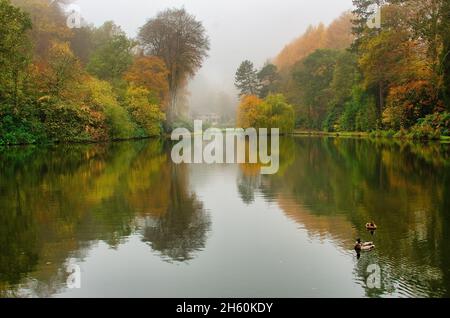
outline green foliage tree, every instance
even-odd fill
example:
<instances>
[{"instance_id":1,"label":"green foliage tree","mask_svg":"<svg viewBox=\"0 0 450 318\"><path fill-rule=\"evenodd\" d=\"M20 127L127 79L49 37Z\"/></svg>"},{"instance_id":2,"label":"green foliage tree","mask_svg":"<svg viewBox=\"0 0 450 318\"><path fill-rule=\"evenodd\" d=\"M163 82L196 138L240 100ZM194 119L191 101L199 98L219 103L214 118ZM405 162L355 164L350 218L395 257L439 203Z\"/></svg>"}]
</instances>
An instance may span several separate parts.
<instances>
[{"instance_id":1,"label":"green foliage tree","mask_svg":"<svg viewBox=\"0 0 450 318\"><path fill-rule=\"evenodd\" d=\"M99 37L97 46L90 57L87 67L87 71L92 74L103 80L114 81L121 79L126 70L129 68L133 61L132 49L134 45L132 41L128 39L124 32L113 24L108 23L102 28L107 30L112 29L109 34L109 37L104 35L101 28L97 37Z\"/></svg>"},{"instance_id":2,"label":"green foliage tree","mask_svg":"<svg viewBox=\"0 0 450 318\"><path fill-rule=\"evenodd\" d=\"M352 19L353 26L352 30L355 37L352 47L355 51L359 51L362 41L366 40L376 34L378 30L368 28L367 22L372 18L375 12L376 7L381 5L384 0L353 0L353 11L352 9L353 17L353 21Z\"/></svg>"},{"instance_id":3,"label":"green foliage tree","mask_svg":"<svg viewBox=\"0 0 450 318\"><path fill-rule=\"evenodd\" d=\"M244 60L240 65L236 73L235 78L235 85L239 92L239 96L250 95L258 95L260 90L260 83L258 79L258 73L254 66L252 62L248 60Z\"/></svg>"},{"instance_id":4,"label":"green foliage tree","mask_svg":"<svg viewBox=\"0 0 450 318\"><path fill-rule=\"evenodd\" d=\"M26 70L30 61L30 44L28 32L31 28L31 21L28 15L22 10L11 5L8 0L0 0L0 71L0 101L2 105L7 100L17 110L22 94L23 81L26 76Z\"/></svg>"},{"instance_id":5,"label":"green foliage tree","mask_svg":"<svg viewBox=\"0 0 450 318\"><path fill-rule=\"evenodd\" d=\"M93 78L92 78L85 83L88 92L87 99L87 103L91 109L98 110L105 115L106 122L108 129L109 137L112 139L125 139L135 137L135 126L125 108L117 102L117 98L110 83Z\"/></svg>"},{"instance_id":6,"label":"green foliage tree","mask_svg":"<svg viewBox=\"0 0 450 318\"><path fill-rule=\"evenodd\" d=\"M293 76L297 86L301 88L303 99L302 104L307 109L308 119L312 128L321 129L326 116L327 109L332 97L330 93L330 86L333 80L334 69L340 51L324 49L320 49L311 54L302 61L296 64L293 70Z\"/></svg>"},{"instance_id":7,"label":"green foliage tree","mask_svg":"<svg viewBox=\"0 0 450 318\"><path fill-rule=\"evenodd\" d=\"M89 62L90 58L92 54L95 49L94 38L95 32L97 31L94 27L88 26L83 26L79 28L72 29L73 35L70 39L70 45L74 53L80 60L85 67Z\"/></svg>"},{"instance_id":8,"label":"green foliage tree","mask_svg":"<svg viewBox=\"0 0 450 318\"><path fill-rule=\"evenodd\" d=\"M279 81L280 75L279 77L277 66L271 63L266 63L261 70L256 74L260 84L259 97L264 98L271 93L276 91L277 87L277 82Z\"/></svg>"},{"instance_id":9,"label":"green foliage tree","mask_svg":"<svg viewBox=\"0 0 450 318\"><path fill-rule=\"evenodd\" d=\"M358 84L353 86L351 95L349 100L344 104L343 111L337 122L336 130L343 131L371 131L377 128L376 124L377 122L377 112L375 98L365 90L361 84Z\"/></svg>"},{"instance_id":10,"label":"green foliage tree","mask_svg":"<svg viewBox=\"0 0 450 318\"><path fill-rule=\"evenodd\" d=\"M339 119L343 112L345 104L351 99L354 86L357 85L360 79L357 60L357 56L348 50L340 52L337 58L332 80L330 84L330 93L332 97L328 106L327 116L323 125L323 128L328 131L334 131L340 128L338 123Z\"/></svg>"},{"instance_id":11,"label":"green foliage tree","mask_svg":"<svg viewBox=\"0 0 450 318\"><path fill-rule=\"evenodd\" d=\"M273 128L279 128L281 133L285 134L292 132L295 126L295 115L293 107L287 103L286 98L281 94L272 94L267 96L264 100L263 107L264 116L267 120L267 124L266 128L270 129Z\"/></svg>"}]
</instances>

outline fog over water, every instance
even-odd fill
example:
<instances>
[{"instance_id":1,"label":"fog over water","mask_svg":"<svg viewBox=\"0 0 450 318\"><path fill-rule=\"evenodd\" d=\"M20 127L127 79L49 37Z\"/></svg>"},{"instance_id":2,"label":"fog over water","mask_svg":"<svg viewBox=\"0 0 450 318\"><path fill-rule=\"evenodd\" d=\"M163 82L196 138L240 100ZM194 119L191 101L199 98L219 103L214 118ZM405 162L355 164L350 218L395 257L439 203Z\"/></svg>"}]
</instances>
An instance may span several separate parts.
<instances>
[{"instance_id":1,"label":"fog over water","mask_svg":"<svg viewBox=\"0 0 450 318\"><path fill-rule=\"evenodd\" d=\"M289 42L303 33L310 24L316 25L320 22L327 24L343 12L352 8L352 0L199 0L76 0L76 4L80 7L83 16L88 22L100 26L104 21L112 20L122 27L130 37L135 37L139 29L147 20L166 8L183 7L203 23L211 42L210 56L189 86L190 95L190 103L192 108L203 109L213 100L221 100L233 104L236 98L236 92L234 88L234 73L242 60L248 59L254 62L257 67L263 66L264 62L273 57Z\"/></svg>"}]
</instances>

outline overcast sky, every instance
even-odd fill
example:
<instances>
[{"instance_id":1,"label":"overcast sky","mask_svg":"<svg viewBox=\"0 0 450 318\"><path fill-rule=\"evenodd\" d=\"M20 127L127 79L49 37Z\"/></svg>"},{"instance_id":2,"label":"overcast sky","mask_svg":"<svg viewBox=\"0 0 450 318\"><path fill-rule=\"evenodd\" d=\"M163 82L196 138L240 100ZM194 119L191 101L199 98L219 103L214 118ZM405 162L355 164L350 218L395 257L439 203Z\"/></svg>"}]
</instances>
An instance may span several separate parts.
<instances>
[{"instance_id":1,"label":"overcast sky","mask_svg":"<svg viewBox=\"0 0 450 318\"><path fill-rule=\"evenodd\" d=\"M93 23L97 26L108 20L113 20L118 24L131 36L136 36L139 28L150 18L155 16L157 12L167 8L184 8L202 22L211 40L211 47L210 56L199 73L197 81L202 83L207 81L211 87L216 87L229 92L233 87L234 74L241 61L248 59L254 62L256 66L260 66L268 59L273 57L289 42L304 32L308 25L315 24L320 22L329 23L343 12L352 8L352 0L178 0L76 0L76 4L80 7L82 15L87 21Z\"/></svg>"}]
</instances>

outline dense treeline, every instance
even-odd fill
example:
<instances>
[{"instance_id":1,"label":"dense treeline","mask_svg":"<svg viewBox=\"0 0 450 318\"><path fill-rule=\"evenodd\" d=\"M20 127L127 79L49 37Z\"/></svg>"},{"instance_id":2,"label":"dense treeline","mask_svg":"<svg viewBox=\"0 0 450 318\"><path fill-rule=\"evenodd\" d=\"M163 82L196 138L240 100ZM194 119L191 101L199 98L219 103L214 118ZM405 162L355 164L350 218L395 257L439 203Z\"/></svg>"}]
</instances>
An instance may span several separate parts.
<instances>
[{"instance_id":1,"label":"dense treeline","mask_svg":"<svg viewBox=\"0 0 450 318\"><path fill-rule=\"evenodd\" d=\"M176 96L186 82L187 77L193 75L200 66L209 48L209 41L201 24L183 9L166 10L147 22L141 29L138 40L130 39L121 28L112 22L107 22L98 28L84 23L71 28L68 22L71 12L66 12L63 1L35 0L0 0L0 125L0 144L17 144L52 141L95 141L158 136L170 125L165 118L176 120ZM171 42L184 43L185 50L169 57L164 50L152 50L152 44L156 41L169 48ZM195 28L195 37L187 34L176 37L171 36L167 32L177 33L181 29ZM155 33L154 26L173 21L174 27Z\"/></svg>"},{"instance_id":2,"label":"dense treeline","mask_svg":"<svg viewBox=\"0 0 450 318\"><path fill-rule=\"evenodd\" d=\"M391 0L387 1L365 0L354 0L354 11L343 15L328 26L310 27L305 34L284 48L271 66L273 81L268 85L270 92L284 94L288 102L294 106L296 115L297 128L331 131L388 131L383 134L424 138L436 138L450 133L450 100L448 91L450 86L450 11L448 1L440 0ZM247 60L241 66L236 75L237 86L243 94L267 95L267 82L258 78L258 73ZM381 4L381 28L370 28L367 22L373 17L375 4ZM242 73L247 74L247 81L242 81Z\"/></svg>"}]
</instances>

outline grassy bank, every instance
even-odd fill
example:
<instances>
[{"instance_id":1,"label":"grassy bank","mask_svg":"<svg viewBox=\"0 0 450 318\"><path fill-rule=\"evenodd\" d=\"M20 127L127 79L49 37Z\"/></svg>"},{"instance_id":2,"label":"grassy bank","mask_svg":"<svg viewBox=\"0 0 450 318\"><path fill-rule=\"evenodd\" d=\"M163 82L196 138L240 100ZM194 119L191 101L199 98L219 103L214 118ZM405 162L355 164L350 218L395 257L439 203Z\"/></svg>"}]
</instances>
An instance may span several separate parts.
<instances>
[{"instance_id":1,"label":"grassy bank","mask_svg":"<svg viewBox=\"0 0 450 318\"><path fill-rule=\"evenodd\" d=\"M311 131L296 129L291 135L314 136L344 137L365 138L378 138L395 139L418 140L438 140L450 143L450 136L445 136L431 135L433 136L422 135L418 136L410 133L405 132L388 130L388 131L357 132L337 132L315 131Z\"/></svg>"},{"instance_id":2,"label":"grassy bank","mask_svg":"<svg viewBox=\"0 0 450 318\"><path fill-rule=\"evenodd\" d=\"M296 129L292 134L293 135L314 136L322 136L343 137L369 137L369 133L365 132L336 132L316 131L309 131Z\"/></svg>"}]
</instances>

